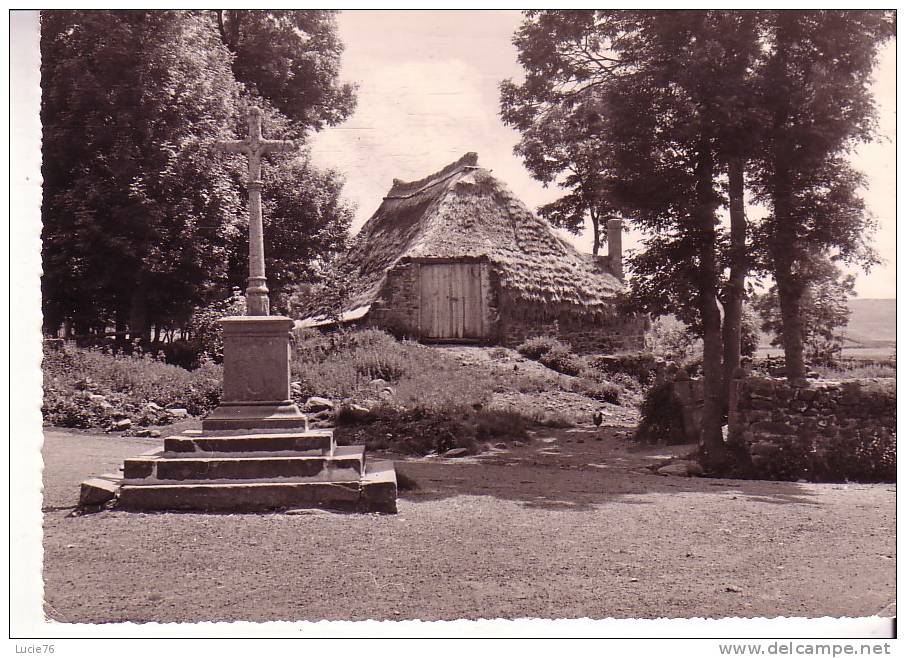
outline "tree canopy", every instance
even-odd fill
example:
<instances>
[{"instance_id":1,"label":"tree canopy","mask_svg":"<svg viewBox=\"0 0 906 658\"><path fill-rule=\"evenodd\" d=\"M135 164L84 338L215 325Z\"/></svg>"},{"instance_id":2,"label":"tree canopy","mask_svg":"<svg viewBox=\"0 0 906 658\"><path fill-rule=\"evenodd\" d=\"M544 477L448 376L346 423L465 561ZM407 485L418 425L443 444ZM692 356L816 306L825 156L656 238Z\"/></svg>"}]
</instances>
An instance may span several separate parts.
<instances>
[{"instance_id":1,"label":"tree canopy","mask_svg":"<svg viewBox=\"0 0 906 658\"><path fill-rule=\"evenodd\" d=\"M150 323L180 323L216 289L226 295L232 285L241 285L245 277L229 267L247 243L243 166L227 157L214 156L209 145L216 139L233 139L245 129L245 109L252 100L265 110L265 129L269 137L296 135L340 119L352 110L352 89L337 97L312 97L315 109L304 104L306 96L295 93L295 115L286 118L276 108L286 97L269 98L262 90L248 91L254 77L238 80L233 68L238 58L222 40L214 11L44 11L41 17L43 160L43 303L46 327L52 330L65 320L75 322L78 333L115 321L119 330L147 335ZM332 248L349 225L349 210L339 202L340 178L335 173L316 171L307 158L269 162L265 198L283 237L273 237L271 265L281 282L304 274L304 260L321 248ZM311 17L312 30L321 36L295 43L296 58L332 62L340 53L332 17ZM338 88L335 64L318 64L318 74ZM299 245L311 237L313 248L303 252L280 251L279 243ZM267 11L251 22L269 22Z\"/></svg>"},{"instance_id":2,"label":"tree canopy","mask_svg":"<svg viewBox=\"0 0 906 658\"><path fill-rule=\"evenodd\" d=\"M653 314L676 313L703 337L705 402L701 448L718 458L721 446L719 397L725 403L731 374L739 360L745 278L754 271L773 275L777 279L789 372L801 375L801 313L796 300L809 285L808 255L856 259L870 265L872 257L865 238L871 225L858 194L860 179L844 158L854 140L872 138L873 110L868 84L880 44L894 33L891 11L619 11L613 10L531 11L514 37L526 78L501 84L501 112L505 121L519 129L523 137L516 149L536 179L581 189L578 179L563 176L579 162L592 162L591 198L604 199L646 235L643 250L630 259L631 287L640 308ZM767 206L771 216L758 226L750 226L744 209L747 185L753 200ZM722 209L729 210L730 231L720 222ZM571 207L564 197L554 207Z\"/></svg>"}]
</instances>

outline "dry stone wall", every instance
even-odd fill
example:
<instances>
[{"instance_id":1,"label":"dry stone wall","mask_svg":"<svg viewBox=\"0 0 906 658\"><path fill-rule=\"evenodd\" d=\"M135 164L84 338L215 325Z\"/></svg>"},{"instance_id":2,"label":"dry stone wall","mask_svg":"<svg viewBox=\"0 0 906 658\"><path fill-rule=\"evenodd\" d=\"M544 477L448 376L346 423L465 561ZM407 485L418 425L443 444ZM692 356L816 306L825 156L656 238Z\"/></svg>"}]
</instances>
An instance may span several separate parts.
<instances>
[{"instance_id":1,"label":"dry stone wall","mask_svg":"<svg viewBox=\"0 0 906 658\"><path fill-rule=\"evenodd\" d=\"M811 471L808 476L820 479L882 479L895 458L896 412L896 380L892 378L845 380L814 380L795 385L786 380L766 377L736 379L731 393L729 425L731 441L745 447L755 466L775 468L786 465L792 474L793 466ZM789 473L778 472L778 477Z\"/></svg>"}]
</instances>

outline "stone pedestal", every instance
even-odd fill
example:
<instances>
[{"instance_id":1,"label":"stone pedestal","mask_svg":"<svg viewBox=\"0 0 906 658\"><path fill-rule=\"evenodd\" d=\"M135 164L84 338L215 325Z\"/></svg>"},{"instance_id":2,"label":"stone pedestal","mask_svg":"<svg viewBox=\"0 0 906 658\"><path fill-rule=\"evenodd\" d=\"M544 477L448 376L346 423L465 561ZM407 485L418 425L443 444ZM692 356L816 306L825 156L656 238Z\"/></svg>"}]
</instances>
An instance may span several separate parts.
<instances>
[{"instance_id":1,"label":"stone pedestal","mask_svg":"<svg viewBox=\"0 0 906 658\"><path fill-rule=\"evenodd\" d=\"M238 316L224 318L220 321L223 329L224 351L224 371L222 403L202 423L203 431L296 428L305 428L306 419L290 397L290 344L293 322L290 318L281 316Z\"/></svg>"}]
</instances>

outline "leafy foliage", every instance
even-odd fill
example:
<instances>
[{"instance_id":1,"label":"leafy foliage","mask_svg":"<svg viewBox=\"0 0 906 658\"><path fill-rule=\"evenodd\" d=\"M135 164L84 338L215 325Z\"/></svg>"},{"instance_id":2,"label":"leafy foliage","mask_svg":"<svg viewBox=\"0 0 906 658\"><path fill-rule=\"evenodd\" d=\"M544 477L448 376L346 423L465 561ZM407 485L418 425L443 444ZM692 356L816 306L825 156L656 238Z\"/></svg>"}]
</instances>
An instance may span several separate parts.
<instances>
[{"instance_id":1,"label":"leafy foliage","mask_svg":"<svg viewBox=\"0 0 906 658\"><path fill-rule=\"evenodd\" d=\"M267 137L294 137L344 118L353 108L352 88L336 83L340 45L333 16L322 12L253 12L233 24L249 27L236 33L229 50L218 30L215 11L45 11L41 19L43 159L43 298L46 328L53 331L65 320L74 321L78 335L115 321L118 329L148 338L150 325L183 326L196 307L209 301L213 291L245 284L247 243L243 173L247 164L237 156L213 157L210 144L217 139L232 139L245 128L246 107L253 101L264 109ZM352 213L338 200L342 181L337 172L315 170L305 154L301 159L276 159L265 170L265 206L268 266L276 291L312 276L311 261L342 248ZM270 53L293 62L283 73L309 76L272 85L279 70L249 64L251 41L258 64L266 63ZM293 102L292 122L274 108ZM244 77L238 80L231 65L241 67Z\"/></svg>"},{"instance_id":2,"label":"leafy foliage","mask_svg":"<svg viewBox=\"0 0 906 658\"><path fill-rule=\"evenodd\" d=\"M355 86L338 82L343 46L337 35L336 11L318 10L215 10L218 27L223 42L234 56L232 67L237 80L249 87L253 94L267 99L282 113L304 128L317 130L340 123L351 115L356 105Z\"/></svg>"},{"instance_id":3,"label":"leafy foliage","mask_svg":"<svg viewBox=\"0 0 906 658\"><path fill-rule=\"evenodd\" d=\"M838 360L842 350L844 337L841 331L847 326L850 314L847 298L854 294L855 276L844 275L838 267L825 258L809 262L811 268L807 276L810 283L802 298L803 333L807 360L812 365L831 366ZM772 345L782 345L783 329L776 284L754 302L762 321L762 330L773 335Z\"/></svg>"},{"instance_id":4,"label":"leafy foliage","mask_svg":"<svg viewBox=\"0 0 906 658\"><path fill-rule=\"evenodd\" d=\"M687 443L682 414L682 407L673 392L672 383L668 381L656 384L647 390L640 406L640 421L634 434L634 440L644 443L665 443L669 445Z\"/></svg>"},{"instance_id":5,"label":"leafy foliage","mask_svg":"<svg viewBox=\"0 0 906 658\"><path fill-rule=\"evenodd\" d=\"M187 328L191 333L198 359L209 359L217 363L223 363L223 334L219 320L228 316L241 316L246 314L246 300L238 288L234 288L232 296L222 300L218 300L195 310L189 321Z\"/></svg>"}]
</instances>

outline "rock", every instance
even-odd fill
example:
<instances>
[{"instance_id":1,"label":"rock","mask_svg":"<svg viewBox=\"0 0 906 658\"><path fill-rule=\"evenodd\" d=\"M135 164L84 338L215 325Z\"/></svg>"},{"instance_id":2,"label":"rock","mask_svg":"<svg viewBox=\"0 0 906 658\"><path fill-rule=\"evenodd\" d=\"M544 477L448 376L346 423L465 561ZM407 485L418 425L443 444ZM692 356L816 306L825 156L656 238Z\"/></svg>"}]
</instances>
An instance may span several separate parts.
<instances>
[{"instance_id":1,"label":"rock","mask_svg":"<svg viewBox=\"0 0 906 658\"><path fill-rule=\"evenodd\" d=\"M670 475L686 477L701 476L704 472L700 464L694 461L688 460L677 461L662 467L657 470L657 474L662 475Z\"/></svg>"},{"instance_id":2,"label":"rock","mask_svg":"<svg viewBox=\"0 0 906 658\"><path fill-rule=\"evenodd\" d=\"M504 450L502 449L507 449L507 444L504 442L499 442L493 445L494 448Z\"/></svg>"},{"instance_id":3,"label":"rock","mask_svg":"<svg viewBox=\"0 0 906 658\"><path fill-rule=\"evenodd\" d=\"M315 413L309 415L309 419L313 421L320 421L329 420L333 418L334 413L332 409L323 409Z\"/></svg>"},{"instance_id":4,"label":"rock","mask_svg":"<svg viewBox=\"0 0 906 658\"><path fill-rule=\"evenodd\" d=\"M291 382L290 387L292 394L297 395L301 395L302 391L302 387L300 382Z\"/></svg>"},{"instance_id":5,"label":"rock","mask_svg":"<svg viewBox=\"0 0 906 658\"><path fill-rule=\"evenodd\" d=\"M188 413L187 409L183 408L171 408L166 411L169 415L175 418L188 418Z\"/></svg>"},{"instance_id":6,"label":"rock","mask_svg":"<svg viewBox=\"0 0 906 658\"><path fill-rule=\"evenodd\" d=\"M514 441L513 444L514 447L525 447L527 444L525 442L519 441Z\"/></svg>"},{"instance_id":7,"label":"rock","mask_svg":"<svg viewBox=\"0 0 906 658\"><path fill-rule=\"evenodd\" d=\"M737 593L741 593L742 592L742 588L734 585L732 585L725 588L727 592Z\"/></svg>"},{"instance_id":8,"label":"rock","mask_svg":"<svg viewBox=\"0 0 906 658\"><path fill-rule=\"evenodd\" d=\"M91 478L81 483L80 487L79 506L94 506L103 504L113 499L117 494L120 485L118 477L114 475Z\"/></svg>"},{"instance_id":9,"label":"rock","mask_svg":"<svg viewBox=\"0 0 906 658\"><path fill-rule=\"evenodd\" d=\"M445 451L442 456L446 458L454 458L463 457L468 455L468 449L464 448L455 448Z\"/></svg>"},{"instance_id":10,"label":"rock","mask_svg":"<svg viewBox=\"0 0 906 658\"><path fill-rule=\"evenodd\" d=\"M132 427L132 420L128 418L124 418L114 421L111 427L111 431L124 431Z\"/></svg>"},{"instance_id":11,"label":"rock","mask_svg":"<svg viewBox=\"0 0 906 658\"><path fill-rule=\"evenodd\" d=\"M161 432L158 430L150 430L148 436L151 438L157 438L161 437Z\"/></svg>"},{"instance_id":12,"label":"rock","mask_svg":"<svg viewBox=\"0 0 906 658\"><path fill-rule=\"evenodd\" d=\"M102 395L96 394L89 394L88 397L89 401L96 404L106 402L106 397Z\"/></svg>"},{"instance_id":13,"label":"rock","mask_svg":"<svg viewBox=\"0 0 906 658\"><path fill-rule=\"evenodd\" d=\"M395 398L395 393L394 389L388 386L389 387L385 387L379 391L379 397L384 400L389 400Z\"/></svg>"},{"instance_id":14,"label":"rock","mask_svg":"<svg viewBox=\"0 0 906 658\"><path fill-rule=\"evenodd\" d=\"M151 430L147 429L138 429L134 434L135 437L139 437L142 438L146 437L150 437L151 433Z\"/></svg>"},{"instance_id":15,"label":"rock","mask_svg":"<svg viewBox=\"0 0 906 658\"><path fill-rule=\"evenodd\" d=\"M155 411L163 411L163 407L154 402L148 402L145 406L149 409Z\"/></svg>"},{"instance_id":16,"label":"rock","mask_svg":"<svg viewBox=\"0 0 906 658\"><path fill-rule=\"evenodd\" d=\"M313 396L308 398L303 408L303 411L311 412L315 412L327 409L334 409L335 403L331 400L326 398L315 396Z\"/></svg>"},{"instance_id":17,"label":"rock","mask_svg":"<svg viewBox=\"0 0 906 658\"><path fill-rule=\"evenodd\" d=\"M369 384L371 387L378 391L380 391L388 386L388 381L378 378L370 381Z\"/></svg>"},{"instance_id":18,"label":"rock","mask_svg":"<svg viewBox=\"0 0 906 658\"><path fill-rule=\"evenodd\" d=\"M357 422L366 421L371 419L372 415L370 408L358 404L352 403L343 406L342 411L343 415L348 419Z\"/></svg>"}]
</instances>

